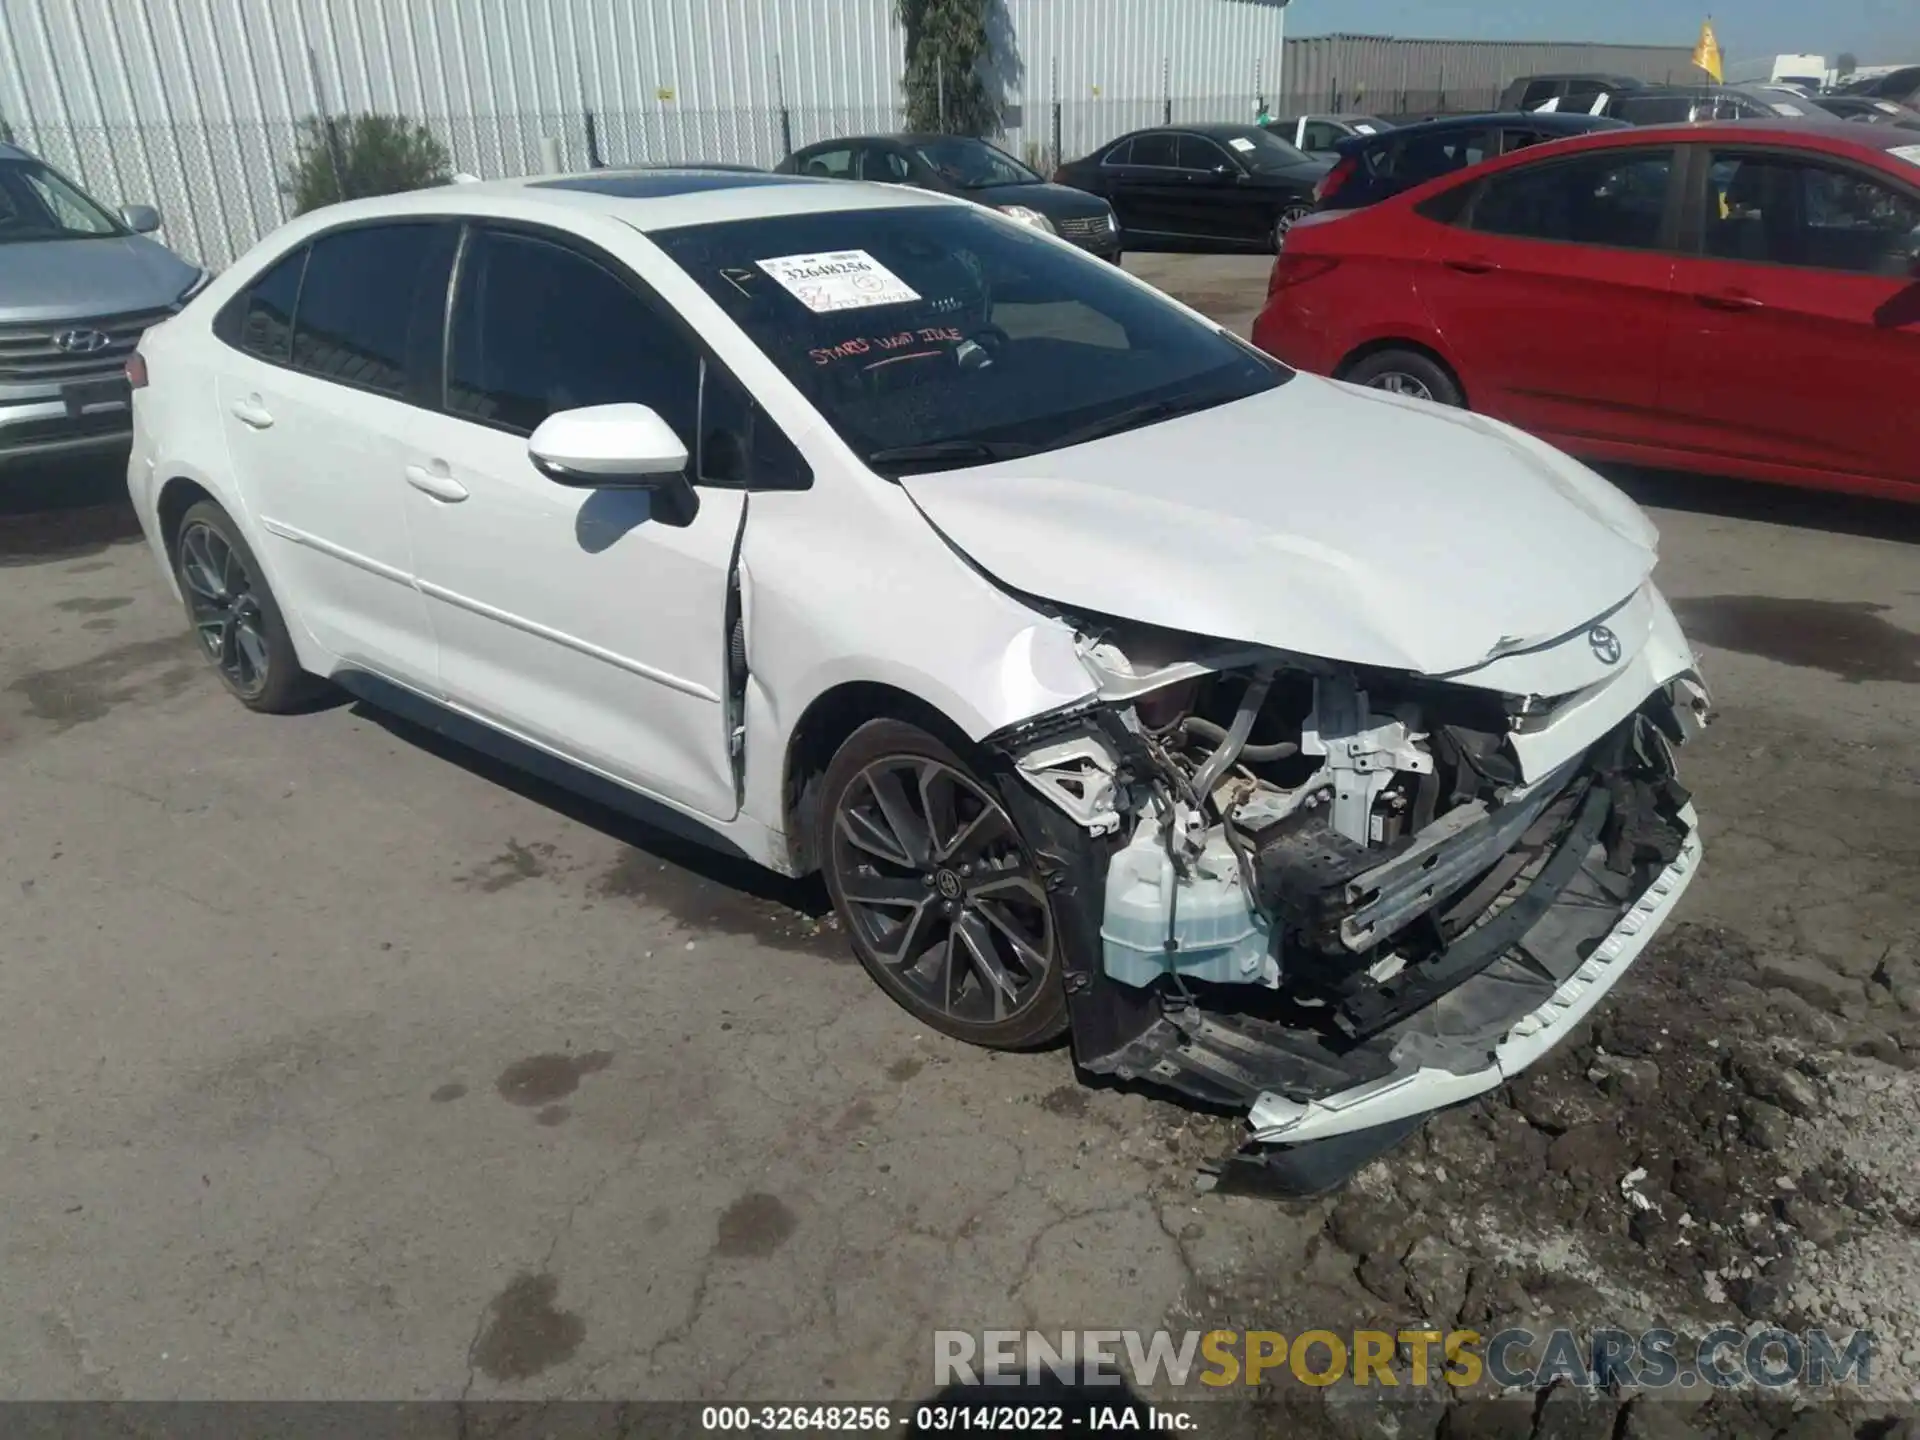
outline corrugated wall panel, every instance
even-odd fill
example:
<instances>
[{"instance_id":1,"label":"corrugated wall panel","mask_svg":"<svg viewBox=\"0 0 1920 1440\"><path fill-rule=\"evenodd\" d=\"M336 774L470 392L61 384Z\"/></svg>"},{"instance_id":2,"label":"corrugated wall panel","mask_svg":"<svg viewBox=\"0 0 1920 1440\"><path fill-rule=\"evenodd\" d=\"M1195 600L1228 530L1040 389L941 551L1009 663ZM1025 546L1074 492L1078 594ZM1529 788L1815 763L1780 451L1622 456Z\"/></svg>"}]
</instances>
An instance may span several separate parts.
<instances>
[{"instance_id":1,"label":"corrugated wall panel","mask_svg":"<svg viewBox=\"0 0 1920 1440\"><path fill-rule=\"evenodd\" d=\"M1006 142L1041 163L1077 156L1127 129L1160 122L1170 108L1177 118L1252 119L1261 93L1276 90L1284 53L1284 7L1275 0L1006 0L1015 54L1003 58L1003 83L1011 104ZM1052 109L1057 98L1061 111L1060 157L1053 156Z\"/></svg>"},{"instance_id":2,"label":"corrugated wall panel","mask_svg":"<svg viewBox=\"0 0 1920 1440\"><path fill-rule=\"evenodd\" d=\"M1332 35L1292 39L1287 43L1284 87L1287 109L1373 109L1385 114L1485 107L1494 103L1508 82L1529 74L1565 71L1616 73L1651 81L1684 83L1695 77L1686 48L1557 43L1402 40L1376 36Z\"/></svg>"}]
</instances>

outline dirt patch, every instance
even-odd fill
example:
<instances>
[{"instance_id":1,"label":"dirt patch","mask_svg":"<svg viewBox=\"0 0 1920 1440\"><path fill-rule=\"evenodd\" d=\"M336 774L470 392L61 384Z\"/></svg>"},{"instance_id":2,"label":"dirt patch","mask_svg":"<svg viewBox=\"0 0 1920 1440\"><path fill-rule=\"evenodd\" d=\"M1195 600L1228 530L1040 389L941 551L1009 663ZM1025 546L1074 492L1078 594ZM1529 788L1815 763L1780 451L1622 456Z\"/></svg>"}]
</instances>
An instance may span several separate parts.
<instances>
[{"instance_id":1,"label":"dirt patch","mask_svg":"<svg viewBox=\"0 0 1920 1440\"><path fill-rule=\"evenodd\" d=\"M119 646L70 665L29 672L10 680L5 689L21 701L28 717L51 725L56 733L98 720L125 704L153 704L173 697L208 673L197 663L199 651L191 636L183 634Z\"/></svg>"},{"instance_id":2,"label":"dirt patch","mask_svg":"<svg viewBox=\"0 0 1920 1440\"><path fill-rule=\"evenodd\" d=\"M524 845L509 837L504 850L459 878L463 886L485 893L496 893L526 880L543 877L550 872L550 865L556 853L554 845L538 842Z\"/></svg>"},{"instance_id":3,"label":"dirt patch","mask_svg":"<svg viewBox=\"0 0 1920 1440\"><path fill-rule=\"evenodd\" d=\"M594 879L589 890L596 898L632 900L666 909L692 933L743 938L780 949L810 953L842 963L855 963L846 938L819 882L789 882L709 854L688 857L688 864L679 863L678 852L663 846L661 852L631 847Z\"/></svg>"},{"instance_id":4,"label":"dirt patch","mask_svg":"<svg viewBox=\"0 0 1920 1440\"><path fill-rule=\"evenodd\" d=\"M611 1051L597 1050L576 1056L558 1053L535 1055L515 1062L504 1069L496 1082L496 1092L509 1103L528 1108L548 1106L577 1090L583 1076L607 1069L612 1059Z\"/></svg>"},{"instance_id":5,"label":"dirt patch","mask_svg":"<svg viewBox=\"0 0 1920 1440\"><path fill-rule=\"evenodd\" d=\"M524 1274L515 1278L489 1305L486 1322L475 1341L470 1364L494 1380L519 1380L534 1376L573 1356L585 1335L585 1324L577 1315L556 1308L559 1283L554 1276Z\"/></svg>"},{"instance_id":6,"label":"dirt patch","mask_svg":"<svg viewBox=\"0 0 1920 1440\"><path fill-rule=\"evenodd\" d=\"M797 1229L797 1220L790 1208L778 1196L754 1191L733 1202L719 1218L713 1251L715 1255L740 1258L764 1258L779 1249Z\"/></svg>"}]
</instances>

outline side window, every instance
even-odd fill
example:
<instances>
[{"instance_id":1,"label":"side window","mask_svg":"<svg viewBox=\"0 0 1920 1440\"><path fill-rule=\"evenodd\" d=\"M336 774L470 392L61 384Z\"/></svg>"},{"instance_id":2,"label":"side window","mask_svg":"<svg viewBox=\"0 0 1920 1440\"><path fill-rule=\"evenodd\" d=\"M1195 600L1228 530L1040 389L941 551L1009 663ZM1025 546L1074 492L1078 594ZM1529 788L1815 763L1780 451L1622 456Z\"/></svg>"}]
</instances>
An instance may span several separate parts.
<instances>
[{"instance_id":1,"label":"side window","mask_svg":"<svg viewBox=\"0 0 1920 1440\"><path fill-rule=\"evenodd\" d=\"M1532 165L1491 177L1482 188L1471 212L1471 228L1485 233L1633 249L1655 249L1660 243L1673 152L1664 149L1654 153L1614 151Z\"/></svg>"},{"instance_id":2,"label":"side window","mask_svg":"<svg viewBox=\"0 0 1920 1440\"><path fill-rule=\"evenodd\" d=\"M1920 249L1920 201L1846 169L1783 156L1741 155L1715 151L1710 168L1704 229L1706 253L1716 257L1900 278L1908 275Z\"/></svg>"},{"instance_id":3,"label":"side window","mask_svg":"<svg viewBox=\"0 0 1920 1440\"><path fill-rule=\"evenodd\" d=\"M1131 164L1138 166L1150 166L1174 169L1178 163L1175 137L1171 133L1157 132L1136 136L1132 145Z\"/></svg>"},{"instance_id":4,"label":"side window","mask_svg":"<svg viewBox=\"0 0 1920 1440\"><path fill-rule=\"evenodd\" d=\"M458 232L454 224L410 223L362 227L323 235L312 244L300 290L292 347L293 367L325 379L393 396L407 395L410 376L415 383L414 398L423 400L438 352L448 273Z\"/></svg>"},{"instance_id":5,"label":"side window","mask_svg":"<svg viewBox=\"0 0 1920 1440\"><path fill-rule=\"evenodd\" d=\"M600 404L634 402L653 407L693 451L700 371L698 354L666 317L621 278L580 253L540 238L482 229L470 243L454 306L446 403L452 413L527 435L553 412Z\"/></svg>"},{"instance_id":6,"label":"side window","mask_svg":"<svg viewBox=\"0 0 1920 1440\"><path fill-rule=\"evenodd\" d=\"M908 183L912 172L905 158L897 152L890 149L869 146L861 150L858 163L859 178L866 181L899 184Z\"/></svg>"},{"instance_id":7,"label":"side window","mask_svg":"<svg viewBox=\"0 0 1920 1440\"><path fill-rule=\"evenodd\" d=\"M294 312L309 251L304 247L283 258L256 280L242 298L236 333L231 337L241 350L272 363L287 364L291 360Z\"/></svg>"},{"instance_id":8,"label":"side window","mask_svg":"<svg viewBox=\"0 0 1920 1440\"><path fill-rule=\"evenodd\" d=\"M768 489L806 489L812 482L811 470L799 452L734 377L721 366L703 359L699 406L699 442L694 454L696 482L714 487Z\"/></svg>"},{"instance_id":9,"label":"side window","mask_svg":"<svg viewBox=\"0 0 1920 1440\"><path fill-rule=\"evenodd\" d=\"M1610 115L1636 125L1685 122L1691 117L1694 101L1686 96L1660 96L1638 97L1631 95L1611 103L1608 111Z\"/></svg>"},{"instance_id":10,"label":"side window","mask_svg":"<svg viewBox=\"0 0 1920 1440\"><path fill-rule=\"evenodd\" d=\"M1560 108L1561 112L1588 113L1592 111L1595 104L1608 89L1602 82L1590 80L1569 81Z\"/></svg>"},{"instance_id":11,"label":"side window","mask_svg":"<svg viewBox=\"0 0 1920 1440\"><path fill-rule=\"evenodd\" d=\"M799 169L803 175L843 179L853 178L853 166L854 152L851 147L841 147L816 152L808 157Z\"/></svg>"},{"instance_id":12,"label":"side window","mask_svg":"<svg viewBox=\"0 0 1920 1440\"><path fill-rule=\"evenodd\" d=\"M1179 168L1192 171L1211 172L1221 166L1232 164L1225 152L1214 142L1204 137L1184 134L1176 137L1176 162Z\"/></svg>"},{"instance_id":13,"label":"side window","mask_svg":"<svg viewBox=\"0 0 1920 1440\"><path fill-rule=\"evenodd\" d=\"M1382 159L1376 166L1376 173L1409 186L1466 168L1497 153L1498 132L1491 130L1473 130L1431 135L1417 135L1400 138L1386 147Z\"/></svg>"},{"instance_id":14,"label":"side window","mask_svg":"<svg viewBox=\"0 0 1920 1440\"><path fill-rule=\"evenodd\" d=\"M1303 128L1301 148L1310 153L1332 150L1345 135L1339 127L1324 121L1308 121Z\"/></svg>"},{"instance_id":15,"label":"side window","mask_svg":"<svg viewBox=\"0 0 1920 1440\"><path fill-rule=\"evenodd\" d=\"M1103 157L1102 163L1106 165L1120 166L1131 163L1130 157L1133 144L1133 140L1129 139L1120 142L1112 147Z\"/></svg>"},{"instance_id":16,"label":"side window","mask_svg":"<svg viewBox=\"0 0 1920 1440\"><path fill-rule=\"evenodd\" d=\"M1552 80L1536 80L1527 85L1519 103L1520 109L1531 110L1560 94L1560 83Z\"/></svg>"}]
</instances>

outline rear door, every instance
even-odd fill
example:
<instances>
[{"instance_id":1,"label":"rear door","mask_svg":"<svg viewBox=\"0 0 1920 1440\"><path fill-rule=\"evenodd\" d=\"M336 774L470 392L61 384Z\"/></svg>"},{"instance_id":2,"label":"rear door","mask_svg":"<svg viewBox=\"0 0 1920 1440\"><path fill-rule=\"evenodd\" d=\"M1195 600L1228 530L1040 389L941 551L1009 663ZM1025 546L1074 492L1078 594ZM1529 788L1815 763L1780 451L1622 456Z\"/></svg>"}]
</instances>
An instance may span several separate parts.
<instances>
[{"instance_id":1,"label":"rear door","mask_svg":"<svg viewBox=\"0 0 1920 1440\"><path fill-rule=\"evenodd\" d=\"M1789 149L1698 146L1690 253L1679 258L1663 400L1689 447L1748 460L1920 485L1920 444L1915 444L1915 377L1920 375L1920 283L1912 269L1920 254L1920 166L1909 185L1865 164Z\"/></svg>"},{"instance_id":2,"label":"rear door","mask_svg":"<svg viewBox=\"0 0 1920 1440\"><path fill-rule=\"evenodd\" d=\"M1612 148L1568 156L1551 155L1490 176L1478 187L1460 222L1442 232L1421 268L1417 291L1457 362L1472 408L1561 439L1643 440L1655 422L1661 343L1669 313L1675 259L1678 169L1674 147Z\"/></svg>"},{"instance_id":3,"label":"rear door","mask_svg":"<svg viewBox=\"0 0 1920 1440\"><path fill-rule=\"evenodd\" d=\"M432 693L437 669L434 640L415 581L405 510L405 435L438 381L439 331L458 226L441 221L357 225L325 234L256 281L240 308L220 317L233 351L218 383L229 452L245 498L265 536L268 563L302 622L326 648L342 660Z\"/></svg>"},{"instance_id":4,"label":"rear door","mask_svg":"<svg viewBox=\"0 0 1920 1440\"><path fill-rule=\"evenodd\" d=\"M1133 137L1124 162L1110 169L1111 198L1123 228L1137 234L1175 238L1186 233L1191 200L1186 172L1179 168L1176 136L1168 131L1146 132Z\"/></svg>"}]
</instances>

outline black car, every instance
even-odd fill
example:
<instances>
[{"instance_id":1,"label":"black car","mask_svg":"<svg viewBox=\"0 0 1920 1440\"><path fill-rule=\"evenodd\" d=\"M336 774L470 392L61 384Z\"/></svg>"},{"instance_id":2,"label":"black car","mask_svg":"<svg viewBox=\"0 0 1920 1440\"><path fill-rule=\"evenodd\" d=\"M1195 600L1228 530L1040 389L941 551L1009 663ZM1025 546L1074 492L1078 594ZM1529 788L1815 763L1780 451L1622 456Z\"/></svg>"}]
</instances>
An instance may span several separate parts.
<instances>
[{"instance_id":1,"label":"black car","mask_svg":"<svg viewBox=\"0 0 1920 1440\"><path fill-rule=\"evenodd\" d=\"M1511 82L1500 97L1500 108L1503 112L1533 111L1557 100L1556 110L1588 113L1599 97L1642 87L1647 82L1627 76L1589 72L1525 76Z\"/></svg>"},{"instance_id":2,"label":"black car","mask_svg":"<svg viewBox=\"0 0 1920 1440\"><path fill-rule=\"evenodd\" d=\"M1920 112L1893 101L1871 97L1841 94L1828 94L1811 97L1811 103L1835 117L1857 123L1886 124L1909 130L1920 130Z\"/></svg>"},{"instance_id":3,"label":"black car","mask_svg":"<svg viewBox=\"0 0 1920 1440\"><path fill-rule=\"evenodd\" d=\"M1278 239L1295 220L1311 212L1314 187L1330 166L1327 158L1309 156L1255 123L1150 128L1121 136L1089 156L1059 168L1055 180L1110 200L1129 246L1169 248L1207 247L1274 251Z\"/></svg>"},{"instance_id":4,"label":"black car","mask_svg":"<svg viewBox=\"0 0 1920 1440\"><path fill-rule=\"evenodd\" d=\"M1731 119L1817 119L1820 113L1810 99L1759 86L1649 86L1610 97L1600 113L1636 125L1645 125Z\"/></svg>"},{"instance_id":5,"label":"black car","mask_svg":"<svg viewBox=\"0 0 1920 1440\"><path fill-rule=\"evenodd\" d=\"M936 134L895 134L826 140L802 148L775 167L776 172L912 186L962 197L998 210L1016 220L1045 229L1094 254L1117 263L1122 253L1121 231L1110 205L1070 186L1051 183L1003 151L979 139Z\"/></svg>"},{"instance_id":6,"label":"black car","mask_svg":"<svg viewBox=\"0 0 1920 1440\"><path fill-rule=\"evenodd\" d=\"M1378 117L1362 113L1312 113L1264 121L1263 127L1310 156L1327 154L1333 151L1339 142L1352 136L1378 134L1394 127L1391 123Z\"/></svg>"},{"instance_id":7,"label":"black car","mask_svg":"<svg viewBox=\"0 0 1920 1440\"><path fill-rule=\"evenodd\" d=\"M1317 192L1317 208L1328 211L1361 208L1435 178L1538 143L1594 131L1625 128L1624 121L1582 114L1535 112L1452 117L1403 126L1377 136L1352 138L1337 146L1338 161Z\"/></svg>"},{"instance_id":8,"label":"black car","mask_svg":"<svg viewBox=\"0 0 1920 1440\"><path fill-rule=\"evenodd\" d=\"M1886 73L1852 81L1840 87L1839 93L1848 95L1890 100L1913 108L1920 108L1920 66L1904 66Z\"/></svg>"}]
</instances>

